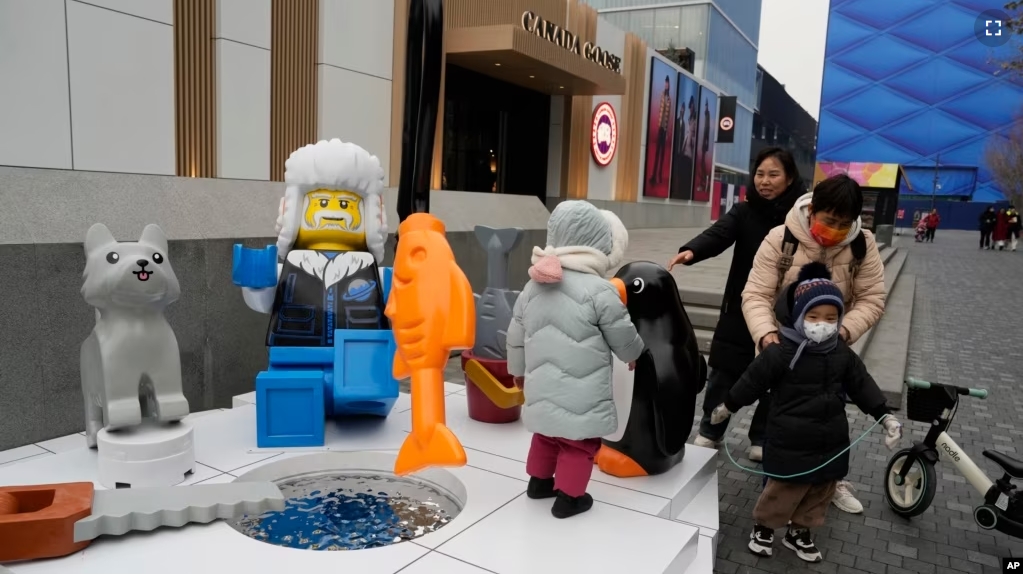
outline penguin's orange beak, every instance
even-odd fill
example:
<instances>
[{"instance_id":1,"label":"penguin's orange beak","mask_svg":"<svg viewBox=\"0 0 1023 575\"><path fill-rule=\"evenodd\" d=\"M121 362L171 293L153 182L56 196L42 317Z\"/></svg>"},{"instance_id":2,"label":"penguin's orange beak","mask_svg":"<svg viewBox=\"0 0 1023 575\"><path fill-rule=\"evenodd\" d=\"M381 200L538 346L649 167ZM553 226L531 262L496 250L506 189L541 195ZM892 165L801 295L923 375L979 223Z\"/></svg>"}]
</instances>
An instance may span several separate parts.
<instances>
[{"instance_id":1,"label":"penguin's orange beak","mask_svg":"<svg viewBox=\"0 0 1023 575\"><path fill-rule=\"evenodd\" d=\"M627 304L627 294L626 287L624 283L621 279L617 278L611 278L610 281L615 287L623 304Z\"/></svg>"}]
</instances>

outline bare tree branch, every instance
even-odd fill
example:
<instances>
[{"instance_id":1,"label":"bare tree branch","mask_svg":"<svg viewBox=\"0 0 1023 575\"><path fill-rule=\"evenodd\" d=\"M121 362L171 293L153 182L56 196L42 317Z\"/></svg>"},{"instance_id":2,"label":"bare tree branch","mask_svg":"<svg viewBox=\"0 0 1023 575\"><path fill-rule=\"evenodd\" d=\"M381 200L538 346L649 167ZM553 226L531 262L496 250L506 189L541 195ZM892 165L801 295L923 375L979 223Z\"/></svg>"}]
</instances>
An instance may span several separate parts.
<instances>
[{"instance_id":1,"label":"bare tree branch","mask_svg":"<svg viewBox=\"0 0 1023 575\"><path fill-rule=\"evenodd\" d=\"M1013 38L1015 53L1007 60L1000 63L1002 69L1008 72L1023 75L1023 44L1020 40L1023 35L1023 0L1011 0L1005 5L1005 9L1009 16L1009 20L1004 23L1004 27Z\"/></svg>"},{"instance_id":2,"label":"bare tree branch","mask_svg":"<svg viewBox=\"0 0 1023 575\"><path fill-rule=\"evenodd\" d=\"M984 160L986 165L991 172L995 183L1006 197L1016 206L1023 205L1023 115L1020 115L1006 137L999 135L993 136L989 142L985 151Z\"/></svg>"}]
</instances>

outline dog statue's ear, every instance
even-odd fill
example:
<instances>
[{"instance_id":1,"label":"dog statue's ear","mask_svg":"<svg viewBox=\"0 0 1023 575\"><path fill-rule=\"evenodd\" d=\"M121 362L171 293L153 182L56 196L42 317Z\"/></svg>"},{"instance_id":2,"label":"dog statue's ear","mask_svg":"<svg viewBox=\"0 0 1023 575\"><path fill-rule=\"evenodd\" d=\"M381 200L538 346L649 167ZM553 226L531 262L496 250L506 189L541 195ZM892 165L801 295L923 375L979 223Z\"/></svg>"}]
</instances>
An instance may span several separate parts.
<instances>
[{"instance_id":1,"label":"dog statue's ear","mask_svg":"<svg viewBox=\"0 0 1023 575\"><path fill-rule=\"evenodd\" d=\"M117 242L106 226L101 223L96 223L88 230L86 239L84 243L85 252L87 257L96 250Z\"/></svg>"},{"instance_id":2,"label":"dog statue's ear","mask_svg":"<svg viewBox=\"0 0 1023 575\"><path fill-rule=\"evenodd\" d=\"M145 227L141 236L139 242L150 245L156 248L166 256L168 249L168 245L166 237L162 229L156 224L150 224Z\"/></svg>"}]
</instances>

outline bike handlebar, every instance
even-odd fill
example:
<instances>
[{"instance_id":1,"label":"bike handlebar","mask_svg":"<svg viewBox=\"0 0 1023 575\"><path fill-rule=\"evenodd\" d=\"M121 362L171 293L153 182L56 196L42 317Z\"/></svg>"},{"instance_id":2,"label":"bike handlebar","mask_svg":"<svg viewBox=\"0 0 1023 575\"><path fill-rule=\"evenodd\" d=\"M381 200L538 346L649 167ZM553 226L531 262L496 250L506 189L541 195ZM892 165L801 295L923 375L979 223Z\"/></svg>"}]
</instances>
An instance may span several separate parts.
<instances>
[{"instance_id":1,"label":"bike handlebar","mask_svg":"<svg viewBox=\"0 0 1023 575\"><path fill-rule=\"evenodd\" d=\"M984 389L970 388L938 383L934 383L914 378L908 377L906 381L907 386L911 388L922 389L928 389L932 387L940 387L949 388L955 390L958 395L963 395L982 399L986 399L988 395L988 391Z\"/></svg>"}]
</instances>

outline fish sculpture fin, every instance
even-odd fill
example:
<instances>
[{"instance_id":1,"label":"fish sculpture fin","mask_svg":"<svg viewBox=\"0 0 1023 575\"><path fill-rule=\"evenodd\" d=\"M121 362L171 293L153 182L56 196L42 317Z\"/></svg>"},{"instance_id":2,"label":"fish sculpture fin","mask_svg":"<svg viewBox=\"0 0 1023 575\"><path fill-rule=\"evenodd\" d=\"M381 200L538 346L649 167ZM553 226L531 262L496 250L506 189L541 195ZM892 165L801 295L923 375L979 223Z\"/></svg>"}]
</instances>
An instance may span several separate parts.
<instances>
[{"instance_id":1,"label":"fish sculpture fin","mask_svg":"<svg viewBox=\"0 0 1023 575\"><path fill-rule=\"evenodd\" d=\"M392 370L392 376L398 380L405 379L411 375L411 370L402 356L400 351L395 351Z\"/></svg>"},{"instance_id":2,"label":"fish sculpture fin","mask_svg":"<svg viewBox=\"0 0 1023 575\"><path fill-rule=\"evenodd\" d=\"M429 467L460 467L466 465L467 457L464 448L451 430L442 423L436 423L428 439L420 437L415 433L410 433L406 438L398 454L395 464L394 471L395 475L402 476L422 470Z\"/></svg>"},{"instance_id":3,"label":"fish sculpture fin","mask_svg":"<svg viewBox=\"0 0 1023 575\"><path fill-rule=\"evenodd\" d=\"M450 308L447 310L443 343L444 347L450 350L465 349L471 348L475 342L475 296L468 280L455 261L451 260L449 264L448 299Z\"/></svg>"}]
</instances>

